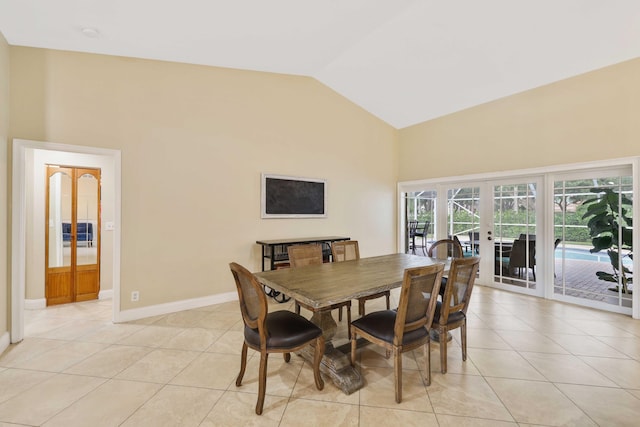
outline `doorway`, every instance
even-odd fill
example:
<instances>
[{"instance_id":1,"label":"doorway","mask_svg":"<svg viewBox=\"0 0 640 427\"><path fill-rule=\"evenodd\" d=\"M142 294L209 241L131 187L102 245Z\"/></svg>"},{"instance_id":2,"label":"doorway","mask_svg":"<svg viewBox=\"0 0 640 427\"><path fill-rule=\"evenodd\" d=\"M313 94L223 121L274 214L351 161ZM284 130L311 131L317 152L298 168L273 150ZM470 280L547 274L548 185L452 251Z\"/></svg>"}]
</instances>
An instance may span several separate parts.
<instances>
[{"instance_id":1,"label":"doorway","mask_svg":"<svg viewBox=\"0 0 640 427\"><path fill-rule=\"evenodd\" d=\"M100 289L100 211L100 169L96 169L47 165L46 169L45 234L45 264L46 268L45 289L46 306L97 299Z\"/></svg>"},{"instance_id":2,"label":"doorway","mask_svg":"<svg viewBox=\"0 0 640 427\"><path fill-rule=\"evenodd\" d=\"M101 237L101 286L99 299L110 299L113 313L111 318L115 322L120 321L120 249L121 235L120 231L121 215L121 154L119 150L27 140L13 139L12 169L11 276L11 327L10 342L15 343L23 340L25 323L24 316L25 307L29 300L39 302L42 297L42 305L30 306L34 308L45 307L44 288L44 246L45 208L32 209L31 205L44 204L45 178L44 164L80 164L101 169L101 220L104 225ZM30 187L38 184L42 189L42 194L34 194ZM27 286L27 281L39 280L42 276L42 285ZM43 218L32 222L30 214L40 212ZM34 235L30 229L31 223L36 228ZM29 265L35 259L36 263L33 270ZM34 159L40 154L41 158L39 162ZM34 169L34 164L43 165ZM37 240L38 236L42 236L42 240Z\"/></svg>"}]
</instances>

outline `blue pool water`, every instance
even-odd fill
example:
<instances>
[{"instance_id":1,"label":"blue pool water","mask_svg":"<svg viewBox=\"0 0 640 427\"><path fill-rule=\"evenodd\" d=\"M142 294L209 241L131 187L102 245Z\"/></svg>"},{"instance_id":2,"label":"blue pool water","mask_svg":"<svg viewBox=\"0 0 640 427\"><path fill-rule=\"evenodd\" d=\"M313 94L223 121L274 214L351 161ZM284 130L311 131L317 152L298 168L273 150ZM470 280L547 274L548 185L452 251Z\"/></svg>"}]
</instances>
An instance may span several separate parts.
<instances>
[{"instance_id":1,"label":"blue pool water","mask_svg":"<svg viewBox=\"0 0 640 427\"><path fill-rule=\"evenodd\" d=\"M600 262L610 263L610 261L606 251L601 251L597 253L590 253L588 249L565 248L564 250L560 247L558 247L555 252L555 258L558 259L562 258L563 254L564 254L565 259L572 260L580 260ZM628 258L624 258L622 262L626 265L632 265L632 260Z\"/></svg>"}]
</instances>

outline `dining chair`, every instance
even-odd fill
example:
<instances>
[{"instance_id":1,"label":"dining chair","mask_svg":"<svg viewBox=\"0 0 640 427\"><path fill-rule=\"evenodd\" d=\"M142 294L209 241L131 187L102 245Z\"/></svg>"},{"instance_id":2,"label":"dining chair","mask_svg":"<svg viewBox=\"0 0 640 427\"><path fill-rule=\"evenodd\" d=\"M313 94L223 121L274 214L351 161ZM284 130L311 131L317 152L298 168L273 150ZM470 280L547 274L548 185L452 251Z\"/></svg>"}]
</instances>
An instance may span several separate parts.
<instances>
[{"instance_id":1,"label":"dining chair","mask_svg":"<svg viewBox=\"0 0 640 427\"><path fill-rule=\"evenodd\" d=\"M291 268L298 268L310 265L321 265L323 262L323 257L322 246L318 244L303 244L299 245L293 245L288 247L288 254ZM320 309L323 310L328 310L339 309L339 321L342 321L342 308L346 306L347 316L347 321L350 325L351 319L351 301L345 301ZM318 311L318 309L303 303L296 300L295 303L295 308L296 314L300 314L300 308L301 306L312 312Z\"/></svg>"},{"instance_id":2,"label":"dining chair","mask_svg":"<svg viewBox=\"0 0 640 427\"><path fill-rule=\"evenodd\" d=\"M463 251L460 242L453 239L442 239L433 243L429 248L427 254L429 257L433 257L438 259L457 258L463 257L464 252Z\"/></svg>"},{"instance_id":3,"label":"dining chair","mask_svg":"<svg viewBox=\"0 0 640 427\"><path fill-rule=\"evenodd\" d=\"M400 404L402 400L402 353L424 346L425 360L425 373L427 386L431 383L430 364L430 340L429 333L435 313L438 289L444 268L444 264L439 263L428 266L405 269L397 310L386 310L373 312L352 322L351 327L351 364L355 367L357 347L357 337L359 336L374 344L380 345L385 348L388 356L393 352L395 381L395 401Z\"/></svg>"},{"instance_id":4,"label":"dining chair","mask_svg":"<svg viewBox=\"0 0 640 427\"><path fill-rule=\"evenodd\" d=\"M447 333L453 329L460 328L462 353L462 359L466 362L467 354L467 321L466 314L480 261L480 257L453 258L451 265L442 301L437 303L432 328L436 330L439 335L441 370L443 374L447 372Z\"/></svg>"},{"instance_id":5,"label":"dining chair","mask_svg":"<svg viewBox=\"0 0 640 427\"><path fill-rule=\"evenodd\" d=\"M333 242L332 247L332 257L334 262L354 260L360 259L359 246L358 241L352 240L347 241L341 241ZM390 309L390 290L385 291L358 298L358 311L360 316L365 316L365 304L367 300L376 299L384 296L386 299L386 306L387 310Z\"/></svg>"},{"instance_id":6,"label":"dining chair","mask_svg":"<svg viewBox=\"0 0 640 427\"><path fill-rule=\"evenodd\" d=\"M433 243L428 249L427 256L430 257L445 260L449 258L460 258L464 256L464 252L460 241L456 239L442 239ZM447 277L442 277L441 282L440 295L443 295L448 279Z\"/></svg>"},{"instance_id":7,"label":"dining chair","mask_svg":"<svg viewBox=\"0 0 640 427\"><path fill-rule=\"evenodd\" d=\"M282 353L286 362L290 362L290 353L298 350L308 345L315 345L315 349L313 365L315 384L319 391L325 386L320 374L320 363L324 353L325 341L320 328L303 317L287 310L275 311L268 314L268 307L267 298L255 276L244 267L236 263L229 263L230 268L235 280L244 326L244 340L241 355L241 368L236 380L236 386L240 387L246 369L247 355L247 348L260 352L260 359L258 385L258 398L255 410L256 414L262 415L266 389L267 363L269 353Z\"/></svg>"}]
</instances>

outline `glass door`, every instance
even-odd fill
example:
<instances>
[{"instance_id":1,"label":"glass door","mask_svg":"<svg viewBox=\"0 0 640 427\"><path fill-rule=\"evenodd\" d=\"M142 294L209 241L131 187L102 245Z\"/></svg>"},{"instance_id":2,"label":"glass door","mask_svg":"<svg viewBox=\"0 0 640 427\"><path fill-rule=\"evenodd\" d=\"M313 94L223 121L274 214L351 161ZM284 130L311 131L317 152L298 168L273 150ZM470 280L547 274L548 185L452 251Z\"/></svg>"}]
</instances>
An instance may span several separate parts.
<instances>
[{"instance_id":1,"label":"glass door","mask_svg":"<svg viewBox=\"0 0 640 427\"><path fill-rule=\"evenodd\" d=\"M553 298L618 312L631 313L632 303L632 218L633 198L631 170L627 169L596 171L569 174L554 177L554 233L555 261Z\"/></svg>"},{"instance_id":2,"label":"glass door","mask_svg":"<svg viewBox=\"0 0 640 427\"><path fill-rule=\"evenodd\" d=\"M100 263L100 171L96 169L89 169L53 166L47 166L47 176L45 252L46 273L45 284L45 294L48 305L52 305L93 299L97 299L99 291Z\"/></svg>"},{"instance_id":3,"label":"glass door","mask_svg":"<svg viewBox=\"0 0 640 427\"><path fill-rule=\"evenodd\" d=\"M494 286L539 296L544 294L543 286L539 286L538 281L541 276L538 272L539 263L537 249L546 247L545 239L538 226L542 212L539 201L539 190L542 186L539 178L528 178L523 180L495 181L491 183L493 195L493 222L491 231L493 235Z\"/></svg>"}]
</instances>

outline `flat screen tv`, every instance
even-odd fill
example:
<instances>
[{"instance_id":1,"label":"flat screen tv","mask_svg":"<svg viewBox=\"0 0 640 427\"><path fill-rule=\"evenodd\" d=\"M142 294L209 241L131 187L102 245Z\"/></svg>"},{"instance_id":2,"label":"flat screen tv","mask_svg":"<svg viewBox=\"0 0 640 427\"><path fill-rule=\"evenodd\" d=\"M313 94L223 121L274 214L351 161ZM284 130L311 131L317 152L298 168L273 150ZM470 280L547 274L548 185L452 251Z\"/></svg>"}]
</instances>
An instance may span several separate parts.
<instances>
[{"instance_id":1,"label":"flat screen tv","mask_svg":"<svg viewBox=\"0 0 640 427\"><path fill-rule=\"evenodd\" d=\"M326 205L327 205L326 180L269 174L262 173L261 202L261 218L322 218L327 216Z\"/></svg>"}]
</instances>

